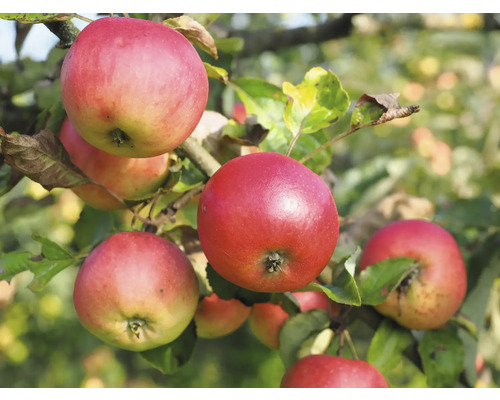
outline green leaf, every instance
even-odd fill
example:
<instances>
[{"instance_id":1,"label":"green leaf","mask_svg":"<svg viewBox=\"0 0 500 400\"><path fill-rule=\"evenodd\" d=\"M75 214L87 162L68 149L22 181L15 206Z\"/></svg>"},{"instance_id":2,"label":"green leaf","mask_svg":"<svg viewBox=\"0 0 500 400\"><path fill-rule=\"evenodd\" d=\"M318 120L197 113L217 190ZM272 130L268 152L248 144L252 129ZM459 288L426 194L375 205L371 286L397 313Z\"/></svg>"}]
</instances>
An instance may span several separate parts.
<instances>
[{"instance_id":1,"label":"green leaf","mask_svg":"<svg viewBox=\"0 0 500 400\"><path fill-rule=\"evenodd\" d=\"M224 69L220 67L216 67L206 62L202 63L204 64L207 74L208 77L211 78L216 79L220 81L225 84L227 83L229 79L229 75L227 71Z\"/></svg>"},{"instance_id":2,"label":"green leaf","mask_svg":"<svg viewBox=\"0 0 500 400\"><path fill-rule=\"evenodd\" d=\"M361 298L354 278L344 267L342 271L332 283L321 285L314 282L310 284L310 288L323 291L328 297L338 303L359 306L361 305Z\"/></svg>"},{"instance_id":3,"label":"green leaf","mask_svg":"<svg viewBox=\"0 0 500 400\"><path fill-rule=\"evenodd\" d=\"M427 383L429 387L448 388L456 387L461 372L464 364L464 351L463 344L456 332L444 329L440 330L432 330L426 331L423 338L418 345L418 352L422 360L423 368L427 378Z\"/></svg>"},{"instance_id":4,"label":"green leaf","mask_svg":"<svg viewBox=\"0 0 500 400\"><path fill-rule=\"evenodd\" d=\"M196 343L196 328L193 320L191 322L182 334L172 342L168 344L152 349L144 351L139 353L149 364L164 374L174 374L184 365L190 360Z\"/></svg>"},{"instance_id":5,"label":"green leaf","mask_svg":"<svg viewBox=\"0 0 500 400\"><path fill-rule=\"evenodd\" d=\"M384 319L376 331L371 341L367 355L367 362L371 364L378 369L382 374L392 371L399 363L403 355L403 351L412 343L413 338L409 330L403 328L388 319Z\"/></svg>"},{"instance_id":6,"label":"green leaf","mask_svg":"<svg viewBox=\"0 0 500 400\"><path fill-rule=\"evenodd\" d=\"M209 263L206 270L208 281L212 289L220 299L229 300L235 298L239 300L245 305L250 306L256 303L264 303L270 301L271 297L270 293L253 292L236 285L228 281L216 272Z\"/></svg>"},{"instance_id":7,"label":"green leaf","mask_svg":"<svg viewBox=\"0 0 500 400\"><path fill-rule=\"evenodd\" d=\"M244 103L247 115L255 115L258 123L268 130L275 129L284 129L282 115L285 107L286 97L280 88L262 79L254 78L240 78L230 82L231 86L235 91L240 99Z\"/></svg>"},{"instance_id":8,"label":"green leaf","mask_svg":"<svg viewBox=\"0 0 500 400\"><path fill-rule=\"evenodd\" d=\"M120 216L105 210L101 210L85 205L84 206L77 222L73 225L74 233L74 242L79 250L90 248L107 237L113 232L117 231L120 223Z\"/></svg>"},{"instance_id":9,"label":"green leaf","mask_svg":"<svg viewBox=\"0 0 500 400\"><path fill-rule=\"evenodd\" d=\"M60 272L68 267L73 265L80 261L80 257L76 257L70 252L58 244L45 237L35 234L32 238L42 244L41 255L34 256L26 252L15 252L0 254L0 279L4 279L8 280L19 273L30 270L34 276L28 287L31 291L36 292L43 290L50 280Z\"/></svg>"},{"instance_id":10,"label":"green leaf","mask_svg":"<svg viewBox=\"0 0 500 400\"><path fill-rule=\"evenodd\" d=\"M401 282L408 275L418 266L415 260L407 257L399 257L384 260L369 266L360 273L357 280L362 302L362 304L375 306L383 302L386 298Z\"/></svg>"},{"instance_id":11,"label":"green leaf","mask_svg":"<svg viewBox=\"0 0 500 400\"><path fill-rule=\"evenodd\" d=\"M73 259L73 256L71 252L61 246L57 243L47 238L37 234L33 234L32 237L34 240L39 242L42 246L41 252L44 258L48 260L54 261L58 261L70 259Z\"/></svg>"},{"instance_id":12,"label":"green leaf","mask_svg":"<svg viewBox=\"0 0 500 400\"><path fill-rule=\"evenodd\" d=\"M172 187L172 191L176 192L181 193L185 192L203 183L207 179L204 173L194 165L188 157L187 157L182 161L182 165L180 177L176 184Z\"/></svg>"},{"instance_id":13,"label":"green leaf","mask_svg":"<svg viewBox=\"0 0 500 400\"><path fill-rule=\"evenodd\" d=\"M230 38L223 38L215 40L215 44L218 50L218 51L229 54L234 54L239 52L243 49L244 45L244 39L237 37L232 37Z\"/></svg>"},{"instance_id":14,"label":"green leaf","mask_svg":"<svg viewBox=\"0 0 500 400\"><path fill-rule=\"evenodd\" d=\"M45 189L50 190L56 187L68 188L74 186L92 183L87 176L72 163L64 147L57 137L50 130L43 130L33 136L27 135L6 135L2 136L1 149L6 163L31 179L41 184Z\"/></svg>"},{"instance_id":15,"label":"green leaf","mask_svg":"<svg viewBox=\"0 0 500 400\"><path fill-rule=\"evenodd\" d=\"M486 313L488 303L493 283L500 274L500 233L496 232L483 241L481 245L467 262L468 266L467 284L468 288L466 297L461 307L460 312L469 318L472 323L477 327L477 336L479 337L485 325ZM472 337L468 331L460 330L459 335L464 344L465 352L465 376L469 385L473 387L476 382L476 373L475 364L478 342Z\"/></svg>"},{"instance_id":16,"label":"green leaf","mask_svg":"<svg viewBox=\"0 0 500 400\"><path fill-rule=\"evenodd\" d=\"M31 265L31 259L32 255L28 252L11 252L7 253L0 253L0 280L5 280L9 281L16 275L22 272L29 270Z\"/></svg>"},{"instance_id":17,"label":"green leaf","mask_svg":"<svg viewBox=\"0 0 500 400\"><path fill-rule=\"evenodd\" d=\"M300 312L300 305L298 301L294 295L290 292L286 292L282 293L271 293L270 303L280 305L284 311L290 315L294 315Z\"/></svg>"},{"instance_id":18,"label":"green leaf","mask_svg":"<svg viewBox=\"0 0 500 400\"><path fill-rule=\"evenodd\" d=\"M402 107L397 100L399 93L384 93L382 94L376 94L372 95L364 94L359 98L356 104L351 117L351 128L354 128L365 125L375 125L388 122L394 119L407 117L408 116L419 111L419 106L417 105Z\"/></svg>"},{"instance_id":19,"label":"green leaf","mask_svg":"<svg viewBox=\"0 0 500 400\"><path fill-rule=\"evenodd\" d=\"M15 20L22 23L33 24L40 23L44 23L56 21L64 21L73 18L74 14L48 13L0 13L0 19L9 20Z\"/></svg>"},{"instance_id":20,"label":"green leaf","mask_svg":"<svg viewBox=\"0 0 500 400\"><path fill-rule=\"evenodd\" d=\"M349 107L349 97L347 93L343 88L337 76L330 71L327 71L320 67L316 67L309 70L306 74L301 84L295 86L288 82L283 82L283 92L288 96L284 117L287 126L294 135L301 133L312 133L330 126L335 123L344 116Z\"/></svg>"},{"instance_id":21,"label":"green leaf","mask_svg":"<svg viewBox=\"0 0 500 400\"><path fill-rule=\"evenodd\" d=\"M328 328L330 322L326 311L321 309L315 309L308 311L304 311L289 317L280 329L279 336L279 340L280 346L279 350L280 356L286 368L290 367L297 358L304 342Z\"/></svg>"}]
</instances>

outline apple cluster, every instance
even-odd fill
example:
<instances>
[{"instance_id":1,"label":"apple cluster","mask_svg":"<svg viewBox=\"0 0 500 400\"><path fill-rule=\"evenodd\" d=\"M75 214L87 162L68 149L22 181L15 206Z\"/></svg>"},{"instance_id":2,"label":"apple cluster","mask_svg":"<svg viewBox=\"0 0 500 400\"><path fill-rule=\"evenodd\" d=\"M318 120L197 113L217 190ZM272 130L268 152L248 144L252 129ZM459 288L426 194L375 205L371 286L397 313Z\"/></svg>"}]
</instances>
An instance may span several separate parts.
<instances>
[{"instance_id":1,"label":"apple cluster","mask_svg":"<svg viewBox=\"0 0 500 400\"><path fill-rule=\"evenodd\" d=\"M165 25L140 19L110 17L96 20L83 29L66 55L61 72L61 94L67 117L60 131L60 139L74 163L94 182L71 189L92 207L108 210L124 208L124 200L141 200L163 185L169 172L169 153L175 149L193 132L205 109L208 97L208 79L204 65L191 43L181 34ZM208 262L219 275L233 284L253 292L276 293L292 292L302 311L321 309L330 315L338 315L340 305L334 302L322 291L298 291L318 278L331 259L339 238L339 216L331 190L321 177L294 159L279 153L259 152L234 158L222 165L207 182L199 199L197 221L199 240ZM176 245L153 233L134 231L114 233L93 249L82 264L74 285L74 306L82 325L107 344L131 351L144 351L170 343L179 337L194 319L197 337L209 339L231 334L247 321L256 337L271 349L279 349L279 331L289 317L280 304L258 303L248 306L235 299L223 300L215 293L205 296L200 295L199 278L185 253ZM361 271L387 258L412 257L419 266L375 309L409 329L440 329L456 313L464 298L466 289L465 266L457 244L449 233L434 223L421 220L403 220L388 225L374 234L364 247L359 267ZM322 354L303 357L287 370L280 387L389 387L380 372L366 362Z\"/></svg>"}]
</instances>

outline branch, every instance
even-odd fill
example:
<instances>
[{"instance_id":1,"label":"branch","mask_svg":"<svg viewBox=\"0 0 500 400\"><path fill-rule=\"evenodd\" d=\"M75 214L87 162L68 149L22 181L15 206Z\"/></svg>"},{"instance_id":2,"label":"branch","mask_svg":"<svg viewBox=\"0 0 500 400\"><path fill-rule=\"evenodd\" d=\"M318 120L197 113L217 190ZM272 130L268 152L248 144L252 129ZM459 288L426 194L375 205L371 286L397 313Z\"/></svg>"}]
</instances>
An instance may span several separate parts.
<instances>
[{"instance_id":1,"label":"branch","mask_svg":"<svg viewBox=\"0 0 500 400\"><path fill-rule=\"evenodd\" d=\"M353 27L352 22L352 18L357 14L344 14L341 16L317 25L286 30L274 30L266 29L252 32L244 31L236 31L231 33L230 36L235 37L241 37L244 41L244 46L238 57L246 57L266 51L276 51L282 48L291 47L307 43L317 43L349 36Z\"/></svg>"},{"instance_id":2,"label":"branch","mask_svg":"<svg viewBox=\"0 0 500 400\"><path fill-rule=\"evenodd\" d=\"M78 35L80 31L70 20L60 21L47 22L43 24L60 39L60 44L59 42L58 47L65 49L70 47Z\"/></svg>"}]
</instances>

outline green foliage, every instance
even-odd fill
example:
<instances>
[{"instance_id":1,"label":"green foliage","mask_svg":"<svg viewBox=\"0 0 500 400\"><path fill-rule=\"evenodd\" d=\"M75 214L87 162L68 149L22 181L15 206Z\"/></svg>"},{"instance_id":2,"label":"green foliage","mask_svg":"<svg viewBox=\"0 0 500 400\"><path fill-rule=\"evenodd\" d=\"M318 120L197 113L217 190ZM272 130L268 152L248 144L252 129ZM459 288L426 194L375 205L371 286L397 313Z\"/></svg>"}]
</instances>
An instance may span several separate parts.
<instances>
[{"instance_id":1,"label":"green foliage","mask_svg":"<svg viewBox=\"0 0 500 400\"><path fill-rule=\"evenodd\" d=\"M259 344L246 325L226 338L207 340L196 338L193 323L176 342L138 355L105 346L81 327L72 308L71 291L78 265L89 250L114 232L133 228L139 219L154 216L151 200L162 215L175 199L206 182L207 176L185 153L172 154L170 174L162 191L153 194L133 212L105 212L86 206L66 189L89 181L68 159L56 138L65 114L59 95L59 69L66 50L54 47L43 62L24 57L0 66L0 117L2 154L0 158L0 279L15 285L15 298L0 311L0 387L74 387L90 385L93 379L108 387L140 386L157 387L277 387L284 371L297 357L317 351L367 360L384 374L392 387L455 387L480 385L485 376L476 370L476 357L479 350L486 360L490 386L499 386L498 335L492 324L500 309L491 299L499 280L499 194L498 173L500 162L497 104L500 96L500 66L493 56L500 45L496 32L410 28L424 15L360 15L350 36L240 57L240 51L249 47L246 38L218 33L242 30L247 34L260 28L282 28L292 16L283 14L194 14L165 21L191 39L200 51L211 83L210 109L229 119L220 130L208 132L212 138L220 134L219 149L200 141L221 162L237 155L242 146L258 146L261 150L287 153L298 161L314 153L304 164L329 180L342 222L341 235L349 240L338 245L326 276L302 289L321 291L342 306L339 315L331 316L320 310L300 312L290 293L275 294L251 292L235 286L201 263L210 289L224 299L236 298L249 305L260 302L279 304L291 315L280 331L280 351L272 351ZM356 269L361 248L372 231L388 222L409 216L431 218L452 233L462 249L468 270L468 292L459 314L443 329L426 332L408 330L374 312L371 306L380 303L415 266L413 260L403 258L377 263L359 274ZM159 228L159 232L191 250L193 238L186 233L196 230L196 196ZM31 24L70 20L74 14L0 14L0 18ZM232 120L231 109L236 100L244 103L249 118L244 125ZM411 108L399 106L396 97L405 105L419 103L420 113L406 117ZM314 23L333 16L306 14L300 16ZM426 199L432 207L429 213L412 201ZM393 194L403 194L405 200L386 206ZM24 40L19 33L17 46L18 54ZM341 135L350 136L323 148ZM134 17L159 18L150 13Z\"/></svg>"}]
</instances>

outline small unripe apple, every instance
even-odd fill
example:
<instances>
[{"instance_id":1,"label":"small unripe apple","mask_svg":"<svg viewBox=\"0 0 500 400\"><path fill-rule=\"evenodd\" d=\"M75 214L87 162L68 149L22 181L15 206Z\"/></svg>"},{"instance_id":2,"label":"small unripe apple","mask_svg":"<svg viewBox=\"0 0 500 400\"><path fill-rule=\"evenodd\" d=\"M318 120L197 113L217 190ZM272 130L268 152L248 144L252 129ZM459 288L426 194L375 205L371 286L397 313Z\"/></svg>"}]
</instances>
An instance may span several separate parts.
<instances>
[{"instance_id":1,"label":"small unripe apple","mask_svg":"<svg viewBox=\"0 0 500 400\"><path fill-rule=\"evenodd\" d=\"M167 26L153 21L133 18L105 17L93 21L81 31L66 55L61 70L61 92L63 104L72 123L83 138L96 147L111 154L127 157L152 157L167 153L181 144L194 130L200 120L207 103L209 86L205 67L196 50L182 34Z\"/></svg>"},{"instance_id":2,"label":"small unripe apple","mask_svg":"<svg viewBox=\"0 0 500 400\"><path fill-rule=\"evenodd\" d=\"M325 182L320 177L298 161L279 153L262 152L239 156L225 163L208 181L200 198L198 210L198 230L201 246L211 266L225 279L241 287L258 292L285 292L302 288L314 280L326 266L335 248L339 234L338 215L333 196Z\"/></svg>"},{"instance_id":3,"label":"small unripe apple","mask_svg":"<svg viewBox=\"0 0 500 400\"><path fill-rule=\"evenodd\" d=\"M443 327L450 318L458 311L465 297L467 285L467 276L464 261L459 247L452 235L445 229L434 223L424 220L400 220L389 224L378 230L368 241L364 247L360 260L360 271L371 265L386 259L398 257L408 257L414 259L418 265L414 273L404 280L399 287L389 294L383 303L375 307L380 313L396 321L401 325L411 329L438 329Z\"/></svg>"},{"instance_id":4,"label":"small unripe apple","mask_svg":"<svg viewBox=\"0 0 500 400\"><path fill-rule=\"evenodd\" d=\"M214 293L204 297L200 301L194 317L198 337L205 338L219 338L230 334L237 330L246 320L252 308L246 306L240 301L236 299L225 300L220 298Z\"/></svg>"},{"instance_id":5,"label":"small unripe apple","mask_svg":"<svg viewBox=\"0 0 500 400\"><path fill-rule=\"evenodd\" d=\"M59 138L67 151L73 164L80 168L84 174L97 183L107 188L124 200L140 200L152 194L164 183L169 171L169 154L148 158L133 158L116 156L100 150L83 140L67 117L61 128ZM127 206L118 200L104 188L94 184L75 186L70 189L86 203L98 209L111 210L122 209Z\"/></svg>"},{"instance_id":6,"label":"small unripe apple","mask_svg":"<svg viewBox=\"0 0 500 400\"><path fill-rule=\"evenodd\" d=\"M319 354L317 355L310 355L300 359L293 364L286 372L282 379L280 386L282 388L388 388L387 382L383 375L374 367L365 361L349 359L326 354Z\"/></svg>"},{"instance_id":7,"label":"small unripe apple","mask_svg":"<svg viewBox=\"0 0 500 400\"><path fill-rule=\"evenodd\" d=\"M268 347L274 349L279 349L279 333L281 328L290 315L278 304L269 303L257 303L253 305L250 313L249 320L250 327L252 331L259 340ZM324 292L314 291L305 291L292 293L299 303L300 311L307 311L315 309L323 309L328 312L333 314L333 309L337 304L329 300Z\"/></svg>"},{"instance_id":8,"label":"small unripe apple","mask_svg":"<svg viewBox=\"0 0 500 400\"><path fill-rule=\"evenodd\" d=\"M133 351L142 351L154 348L171 342L181 335L193 318L198 304L199 296L198 278L187 256L174 244L152 233L135 231L116 233L99 244L86 258L79 271L75 282L73 295L74 307L83 326L93 334L110 345Z\"/></svg>"}]
</instances>

